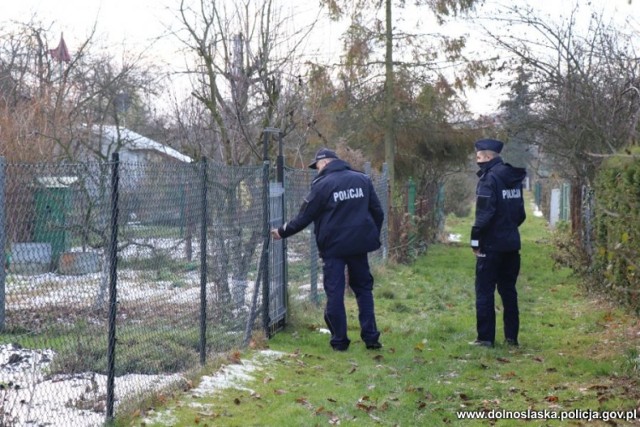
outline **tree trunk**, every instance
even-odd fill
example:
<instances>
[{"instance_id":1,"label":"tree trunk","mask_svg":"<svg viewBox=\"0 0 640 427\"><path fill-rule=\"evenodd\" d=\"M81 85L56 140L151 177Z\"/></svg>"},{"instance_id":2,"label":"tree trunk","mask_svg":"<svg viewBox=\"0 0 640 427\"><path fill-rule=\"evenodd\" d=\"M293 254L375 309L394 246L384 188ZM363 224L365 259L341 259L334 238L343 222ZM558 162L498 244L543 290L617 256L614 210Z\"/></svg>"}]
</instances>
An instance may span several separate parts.
<instances>
[{"instance_id":1,"label":"tree trunk","mask_svg":"<svg viewBox=\"0 0 640 427\"><path fill-rule=\"evenodd\" d=\"M393 199L394 177L395 143L394 120L394 82L393 59L392 53L393 49L392 14L392 4L391 0L385 0L386 6L386 45L385 68L385 88L384 133L385 159L388 168L389 188L389 200L391 204Z\"/></svg>"}]
</instances>

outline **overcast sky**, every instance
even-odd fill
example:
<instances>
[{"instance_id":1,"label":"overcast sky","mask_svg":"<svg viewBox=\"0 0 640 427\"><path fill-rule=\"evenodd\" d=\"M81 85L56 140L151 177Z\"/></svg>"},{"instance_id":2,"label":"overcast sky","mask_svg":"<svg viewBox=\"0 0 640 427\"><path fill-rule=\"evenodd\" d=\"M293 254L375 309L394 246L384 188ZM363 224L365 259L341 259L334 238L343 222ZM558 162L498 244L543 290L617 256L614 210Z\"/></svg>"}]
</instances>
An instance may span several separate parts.
<instances>
[{"instance_id":1,"label":"overcast sky","mask_svg":"<svg viewBox=\"0 0 640 427\"><path fill-rule=\"evenodd\" d=\"M9 21L28 22L33 15L46 26L51 25L49 47L56 47L60 33L64 33L64 37L71 54L81 41L86 39L93 25L97 22L97 35L116 50L136 51L154 46L147 54L168 57L174 54L178 46L174 37L167 36L158 41L158 37L167 33L167 27L175 23L175 10L180 3L176 0L48 0L2 0L2 10L0 22ZM317 26L305 52L319 62L329 62L339 56L342 46L340 39L345 25L324 19ZM585 3L591 3L596 9L604 8L622 23L629 15L640 21L640 0L589 0L581 0ZM283 0L284 13L295 16L294 22L310 22L317 12L319 0ZM505 0L507 4L524 4L528 2L556 17L570 9L574 2L570 0ZM473 94L469 100L472 108L475 112L488 113L497 106L497 102L485 94ZM422 18L419 13L398 10L395 14L395 19L404 20ZM468 33L474 31L467 23L459 26L460 32ZM487 0L483 9L487 10L500 0ZM171 5L172 10L167 9L166 4Z\"/></svg>"}]
</instances>

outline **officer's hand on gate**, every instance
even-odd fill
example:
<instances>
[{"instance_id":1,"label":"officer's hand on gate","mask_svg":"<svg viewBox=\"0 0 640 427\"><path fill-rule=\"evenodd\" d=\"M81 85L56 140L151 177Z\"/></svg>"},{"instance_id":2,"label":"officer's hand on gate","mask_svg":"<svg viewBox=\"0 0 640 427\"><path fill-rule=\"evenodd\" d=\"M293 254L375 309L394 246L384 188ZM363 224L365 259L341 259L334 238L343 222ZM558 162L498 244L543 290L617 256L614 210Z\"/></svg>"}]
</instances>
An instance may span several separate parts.
<instances>
[{"instance_id":1,"label":"officer's hand on gate","mask_svg":"<svg viewBox=\"0 0 640 427\"><path fill-rule=\"evenodd\" d=\"M281 236L279 234L278 229L275 228L271 230L271 234L273 239L276 240L280 240L281 238Z\"/></svg>"}]
</instances>

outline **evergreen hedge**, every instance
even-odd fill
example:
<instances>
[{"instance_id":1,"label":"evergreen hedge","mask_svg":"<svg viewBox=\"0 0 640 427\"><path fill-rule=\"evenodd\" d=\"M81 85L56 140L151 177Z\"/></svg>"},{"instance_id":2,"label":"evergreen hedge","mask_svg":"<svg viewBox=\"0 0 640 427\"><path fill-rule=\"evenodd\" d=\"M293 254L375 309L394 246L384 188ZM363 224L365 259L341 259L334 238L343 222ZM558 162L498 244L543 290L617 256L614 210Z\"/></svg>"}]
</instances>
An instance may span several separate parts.
<instances>
[{"instance_id":1,"label":"evergreen hedge","mask_svg":"<svg viewBox=\"0 0 640 427\"><path fill-rule=\"evenodd\" d=\"M633 152L628 150L621 156L617 156L606 161L598 174L595 184L595 193L596 201L594 271L596 275L593 285L614 299L640 313L640 165L640 148L636 147Z\"/></svg>"}]
</instances>

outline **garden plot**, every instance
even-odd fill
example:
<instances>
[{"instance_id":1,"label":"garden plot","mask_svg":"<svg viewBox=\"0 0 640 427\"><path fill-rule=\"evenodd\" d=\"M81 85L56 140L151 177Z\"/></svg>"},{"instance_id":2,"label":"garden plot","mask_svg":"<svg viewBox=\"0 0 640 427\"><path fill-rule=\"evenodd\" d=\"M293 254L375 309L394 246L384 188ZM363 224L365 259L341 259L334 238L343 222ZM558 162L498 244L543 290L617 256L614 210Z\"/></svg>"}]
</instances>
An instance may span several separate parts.
<instances>
[{"instance_id":1,"label":"garden plot","mask_svg":"<svg viewBox=\"0 0 640 427\"><path fill-rule=\"evenodd\" d=\"M13 344L0 345L0 383L4 386L0 392L0 425L13 426L41 426L78 427L101 426L105 423L106 376L94 373L64 374L50 376L46 375L46 369L56 355L52 350L33 350L22 348ZM180 374L164 375L149 375L129 374L115 379L115 406L137 395L142 389L147 392L185 384L186 380Z\"/></svg>"},{"instance_id":2,"label":"garden plot","mask_svg":"<svg viewBox=\"0 0 640 427\"><path fill-rule=\"evenodd\" d=\"M51 374L50 366L57 356L53 350L44 348L32 349L23 348L15 344L1 344L0 349L0 425L57 426L99 426L105 422L106 376L92 372L59 373ZM68 276L50 273L35 275L8 274L6 282L7 326L45 334L53 326L72 327L79 322L103 329L106 338L106 310L96 308L96 302L109 300L103 273ZM171 329L173 323L197 324L200 307L200 271L180 271L165 279L156 270L119 269L117 287L119 334L122 325L157 326L167 320L165 327ZM154 375L128 374L115 377L115 408L143 393L147 395L164 388L181 386L186 382L180 373ZM145 245L130 246L118 254L124 260L154 259L160 253L170 259L184 259L184 248L171 239L152 239ZM229 283L232 300L224 309L235 315L245 316L251 305L255 283L253 279L241 281L230 277ZM216 298L216 286L209 282L207 291L211 302ZM167 268L159 263L158 268Z\"/></svg>"}]
</instances>

